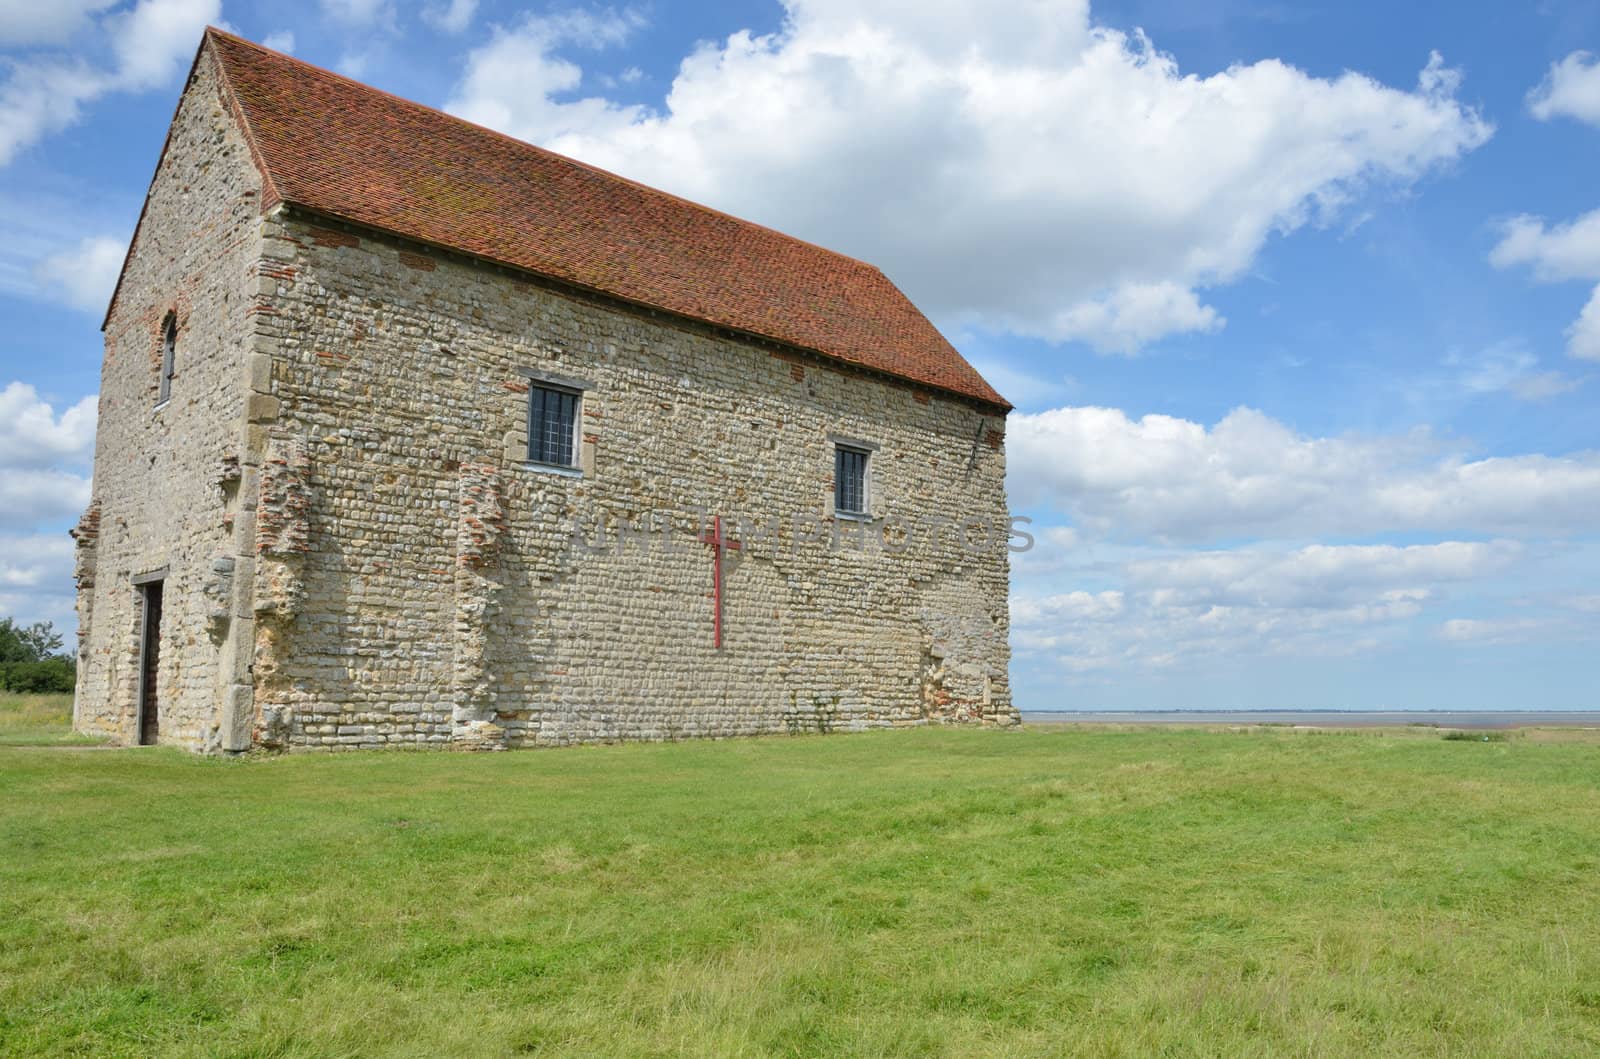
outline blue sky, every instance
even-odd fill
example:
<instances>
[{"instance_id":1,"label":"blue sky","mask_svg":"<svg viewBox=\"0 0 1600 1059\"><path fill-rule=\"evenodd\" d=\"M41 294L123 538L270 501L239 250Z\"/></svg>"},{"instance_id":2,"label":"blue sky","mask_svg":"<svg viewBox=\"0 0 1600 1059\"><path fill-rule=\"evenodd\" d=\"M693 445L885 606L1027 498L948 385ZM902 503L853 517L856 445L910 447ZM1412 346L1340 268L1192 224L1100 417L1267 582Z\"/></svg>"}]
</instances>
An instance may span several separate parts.
<instances>
[{"instance_id":1,"label":"blue sky","mask_svg":"<svg viewBox=\"0 0 1600 1059\"><path fill-rule=\"evenodd\" d=\"M1046 1L1008 6L891 0L593 7L368 0L249 4L228 0L65 0L49 7L0 6L0 325L0 612L71 626L69 528L87 497L102 312L201 27L211 21L366 81L878 263L1018 405L1008 432L1012 507L1034 518L1040 543L1014 564L1013 680L1021 707L1600 707L1592 655L1600 632L1600 189L1600 8L1581 2L1438 4Z\"/></svg>"}]
</instances>

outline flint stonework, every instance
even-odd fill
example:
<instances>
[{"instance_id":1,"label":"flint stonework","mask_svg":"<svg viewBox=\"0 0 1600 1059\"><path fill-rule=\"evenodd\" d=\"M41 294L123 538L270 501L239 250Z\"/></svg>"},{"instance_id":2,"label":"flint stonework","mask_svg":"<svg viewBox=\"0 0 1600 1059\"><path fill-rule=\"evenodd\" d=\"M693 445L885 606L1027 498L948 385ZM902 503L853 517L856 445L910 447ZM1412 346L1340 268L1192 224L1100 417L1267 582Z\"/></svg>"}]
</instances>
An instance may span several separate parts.
<instances>
[{"instance_id":1,"label":"flint stonework","mask_svg":"<svg viewBox=\"0 0 1600 1059\"><path fill-rule=\"evenodd\" d=\"M160 740L201 752L437 744L477 749L950 723L1015 724L1009 686L1004 409L515 272L278 203L263 212L264 180L209 46L185 91L108 319L92 504L76 530L80 629L76 729L136 742L141 623L135 575L166 567L159 661ZM543 378L583 382L572 468L565 473L528 463L529 388ZM835 438L870 447L867 521L832 515ZM723 647L713 645L712 554L696 531L714 513L740 544L723 561ZM171 313L179 333L170 400L157 408L163 323ZM980 524L978 534L904 534L898 526ZM795 533L797 516L822 530Z\"/></svg>"}]
</instances>

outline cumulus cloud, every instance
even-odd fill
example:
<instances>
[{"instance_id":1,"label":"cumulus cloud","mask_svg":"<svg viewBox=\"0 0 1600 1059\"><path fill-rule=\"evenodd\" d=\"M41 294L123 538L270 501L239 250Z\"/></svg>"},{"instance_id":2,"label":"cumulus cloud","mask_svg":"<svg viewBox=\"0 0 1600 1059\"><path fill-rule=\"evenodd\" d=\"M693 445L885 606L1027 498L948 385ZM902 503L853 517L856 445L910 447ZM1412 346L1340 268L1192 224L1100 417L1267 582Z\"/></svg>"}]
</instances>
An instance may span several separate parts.
<instances>
[{"instance_id":1,"label":"cumulus cloud","mask_svg":"<svg viewBox=\"0 0 1600 1059\"><path fill-rule=\"evenodd\" d=\"M124 91L142 91L156 88L177 76L192 55L204 27L220 17L220 0L142 0L129 10L114 14L107 19L106 24L117 60L113 81L114 89Z\"/></svg>"},{"instance_id":2,"label":"cumulus cloud","mask_svg":"<svg viewBox=\"0 0 1600 1059\"><path fill-rule=\"evenodd\" d=\"M627 17L574 15L530 18L472 53L447 110L875 262L939 317L1124 352L1174 333L1213 330L1224 322L1201 292L1242 276L1269 237L1332 219L1374 185L1407 186L1486 141L1492 127L1453 96L1459 78L1434 55L1411 90L1386 86L1355 73L1323 79L1271 59L1205 76L1186 75L1145 37L1094 25L1084 0L1048 0L1007 8L1003 18L979 4L912 4L897 0L787 0L785 26L769 36L740 32L685 57L660 111L620 105L584 91L583 70L558 49L616 44L629 32Z\"/></svg>"},{"instance_id":3,"label":"cumulus cloud","mask_svg":"<svg viewBox=\"0 0 1600 1059\"><path fill-rule=\"evenodd\" d=\"M1538 635L1576 637L1592 595L1552 601L1530 585L1586 585L1587 548L1600 506L1600 452L1468 459L1425 432L1386 436L1309 437L1254 409L1237 409L1212 426L1172 416L1134 417L1107 407L1063 407L1036 414L1014 413L1008 427L1008 492L1014 505L1048 524L1032 527L1039 545L1013 561L1012 628L1019 669L1036 681L1141 682L1158 670L1197 671L1223 661L1357 656L1438 640L1500 645ZM1546 613L1515 612L1537 604Z\"/></svg>"},{"instance_id":4,"label":"cumulus cloud","mask_svg":"<svg viewBox=\"0 0 1600 1059\"><path fill-rule=\"evenodd\" d=\"M1161 606L1146 599L1134 600L1119 613L1103 612L1091 618L1040 623L1013 619L1013 645L1018 660L1026 665L1043 660L1067 674L1145 672L1222 658L1245 658L1261 656L1341 656L1376 650L1395 624L1415 617L1421 606L1415 601L1401 597L1376 599L1366 604L1326 610L1236 606L1184 607Z\"/></svg>"},{"instance_id":5,"label":"cumulus cloud","mask_svg":"<svg viewBox=\"0 0 1600 1059\"><path fill-rule=\"evenodd\" d=\"M29 384L13 381L0 391L0 614L26 621L50 620L70 630L73 621L72 544L65 532L89 504L92 484L87 469L92 456L98 399L89 395L59 412Z\"/></svg>"},{"instance_id":6,"label":"cumulus cloud","mask_svg":"<svg viewBox=\"0 0 1600 1059\"><path fill-rule=\"evenodd\" d=\"M1258 655L1342 655L1376 650L1402 626L1445 598L1448 587L1504 571L1521 556L1522 546L1510 541L1476 542L1447 541L1429 545L1257 546L1239 550L1198 552L1131 560L1115 566L1123 588L1093 592L1080 590L1036 596L1021 590L1011 603L1014 640L1023 662L1040 660L1074 674L1167 667L1218 658Z\"/></svg>"},{"instance_id":7,"label":"cumulus cloud","mask_svg":"<svg viewBox=\"0 0 1600 1059\"><path fill-rule=\"evenodd\" d=\"M17 152L46 135L67 127L77 121L84 104L105 93L108 80L103 73L80 61L66 60L43 60L15 63L0 89L0 165L8 164Z\"/></svg>"},{"instance_id":8,"label":"cumulus cloud","mask_svg":"<svg viewBox=\"0 0 1600 1059\"><path fill-rule=\"evenodd\" d=\"M619 44L637 27L637 20L614 13L600 15L574 11L556 15L526 17L515 29L496 28L490 42L470 53L464 78L445 109L463 118L528 139L541 141L588 134L605 129L619 132L645 116L643 107L619 107L598 96L558 103L551 97L580 89L584 74L579 66L552 53L563 44L592 49Z\"/></svg>"},{"instance_id":9,"label":"cumulus cloud","mask_svg":"<svg viewBox=\"0 0 1600 1059\"><path fill-rule=\"evenodd\" d=\"M110 52L110 62L94 62L80 54L49 53L10 64L9 75L0 86L0 167L10 162L17 153L41 138L76 123L86 105L110 93L145 91L170 81L192 51L204 26L220 16L220 0L142 0L127 10L106 10L110 5L67 5L77 12L69 38L86 50L98 44ZM91 12L101 12L93 34L81 28Z\"/></svg>"},{"instance_id":10,"label":"cumulus cloud","mask_svg":"<svg viewBox=\"0 0 1600 1059\"><path fill-rule=\"evenodd\" d=\"M1226 321L1212 307L1201 304L1195 292L1177 283L1162 282L1149 284L1129 283L1102 297L1081 301L1055 314L1046 328L1048 334L1058 340L1081 340L1101 352L1133 353L1143 346L1168 334L1186 332L1213 332L1221 329ZM1017 330L1026 330L1026 323L1016 322Z\"/></svg>"},{"instance_id":11,"label":"cumulus cloud","mask_svg":"<svg viewBox=\"0 0 1600 1059\"><path fill-rule=\"evenodd\" d=\"M29 529L51 522L72 523L80 515L90 501L90 481L88 477L57 470L6 470L0 473L0 529Z\"/></svg>"},{"instance_id":12,"label":"cumulus cloud","mask_svg":"<svg viewBox=\"0 0 1600 1059\"><path fill-rule=\"evenodd\" d=\"M51 621L69 636L75 623L73 570L75 546L65 532L52 534L0 534L0 615L12 617L25 624L37 621Z\"/></svg>"},{"instance_id":13,"label":"cumulus cloud","mask_svg":"<svg viewBox=\"0 0 1600 1059\"><path fill-rule=\"evenodd\" d=\"M1159 605L1309 608L1341 608L1381 600L1421 601L1441 582L1470 580L1504 568L1520 554L1523 546L1512 540L1487 542L1449 541L1424 545L1313 545L1287 551L1257 548L1189 553L1173 557L1130 562L1123 571L1126 581Z\"/></svg>"},{"instance_id":14,"label":"cumulus cloud","mask_svg":"<svg viewBox=\"0 0 1600 1059\"><path fill-rule=\"evenodd\" d=\"M1543 82L1528 94L1529 111L1539 120L1550 120L1564 115L1600 127L1600 60L1587 51L1574 51L1561 60L1552 64Z\"/></svg>"},{"instance_id":15,"label":"cumulus cloud","mask_svg":"<svg viewBox=\"0 0 1600 1059\"><path fill-rule=\"evenodd\" d=\"M126 240L102 236L83 239L76 247L47 257L35 266L35 276L47 293L73 307L92 313L104 312L119 274L127 247Z\"/></svg>"},{"instance_id":16,"label":"cumulus cloud","mask_svg":"<svg viewBox=\"0 0 1600 1059\"><path fill-rule=\"evenodd\" d=\"M0 537L4 546L0 558L0 592L14 592L53 586L59 588L62 573L71 571L74 551L74 545L66 533L50 535L33 535Z\"/></svg>"},{"instance_id":17,"label":"cumulus cloud","mask_svg":"<svg viewBox=\"0 0 1600 1059\"><path fill-rule=\"evenodd\" d=\"M1530 266L1536 279L1546 282L1575 280L1600 281L1600 208L1567 223L1548 226L1542 218L1524 215L1510 219L1502 224L1502 238L1491 252L1489 261L1497 267ZM1566 331L1568 355L1578 359L1600 360L1600 285L1596 285L1579 316Z\"/></svg>"},{"instance_id":18,"label":"cumulus cloud","mask_svg":"<svg viewBox=\"0 0 1600 1059\"><path fill-rule=\"evenodd\" d=\"M1095 593L1079 590L1069 592L1041 597L1021 597L1012 602L1011 617L1013 622L1031 627L1042 627L1065 621L1076 621L1114 618L1124 611L1124 592L1112 590Z\"/></svg>"},{"instance_id":19,"label":"cumulus cloud","mask_svg":"<svg viewBox=\"0 0 1600 1059\"><path fill-rule=\"evenodd\" d=\"M1597 286L1574 322L1565 332L1568 339L1568 353L1575 358L1600 361L1600 286Z\"/></svg>"},{"instance_id":20,"label":"cumulus cloud","mask_svg":"<svg viewBox=\"0 0 1600 1059\"><path fill-rule=\"evenodd\" d=\"M1502 224L1500 241L1491 252L1489 261L1497 267L1504 268L1520 265L1531 266L1537 279L1548 282L1571 280L1600 280L1600 208L1567 223L1548 226L1542 218L1526 215L1514 217Z\"/></svg>"},{"instance_id":21,"label":"cumulus cloud","mask_svg":"<svg viewBox=\"0 0 1600 1059\"><path fill-rule=\"evenodd\" d=\"M92 456L97 413L97 397L91 395L80 400L57 416L51 404L40 398L33 386L13 380L0 393L0 468L7 472L22 468L34 469L62 464L83 464Z\"/></svg>"},{"instance_id":22,"label":"cumulus cloud","mask_svg":"<svg viewBox=\"0 0 1600 1059\"><path fill-rule=\"evenodd\" d=\"M293 54L296 43L295 34L291 31L278 31L270 34L262 39L261 43L264 47L287 54Z\"/></svg>"},{"instance_id":23,"label":"cumulus cloud","mask_svg":"<svg viewBox=\"0 0 1600 1059\"><path fill-rule=\"evenodd\" d=\"M13 381L0 392L0 529L28 529L54 521L75 520L89 502L90 478L77 470L85 469L92 454L98 400L90 395L58 414L50 403L40 398L33 386Z\"/></svg>"},{"instance_id":24,"label":"cumulus cloud","mask_svg":"<svg viewBox=\"0 0 1600 1059\"><path fill-rule=\"evenodd\" d=\"M447 33L458 34L465 31L471 23L477 11L478 0L451 0L446 6L430 5L424 7L422 17L425 23Z\"/></svg>"},{"instance_id":25,"label":"cumulus cloud","mask_svg":"<svg viewBox=\"0 0 1600 1059\"><path fill-rule=\"evenodd\" d=\"M64 43L87 26L91 16L113 5L118 0L57 0L47 3L15 0L0 4L0 45L9 47Z\"/></svg>"},{"instance_id":26,"label":"cumulus cloud","mask_svg":"<svg viewBox=\"0 0 1600 1059\"><path fill-rule=\"evenodd\" d=\"M1408 530L1502 533L1590 531L1600 506L1600 451L1563 456L1528 455L1470 460L1445 451L1427 434L1380 437L1306 437L1257 410L1238 408L1213 426L1157 414L1134 419L1117 409L1066 406L1035 414L1013 414L1008 429L1008 488L1014 502L1026 508L1056 509L1100 533L1190 541L1240 537L1381 533Z\"/></svg>"}]
</instances>

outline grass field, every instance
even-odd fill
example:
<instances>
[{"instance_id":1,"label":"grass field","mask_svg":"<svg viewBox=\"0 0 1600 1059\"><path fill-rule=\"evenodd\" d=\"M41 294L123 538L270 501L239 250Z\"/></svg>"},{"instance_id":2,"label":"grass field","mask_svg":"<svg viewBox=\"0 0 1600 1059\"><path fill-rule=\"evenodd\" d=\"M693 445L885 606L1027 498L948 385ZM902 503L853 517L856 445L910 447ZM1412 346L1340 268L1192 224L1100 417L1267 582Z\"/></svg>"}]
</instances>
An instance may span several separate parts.
<instances>
[{"instance_id":1,"label":"grass field","mask_svg":"<svg viewBox=\"0 0 1600 1059\"><path fill-rule=\"evenodd\" d=\"M1009 733L939 730L474 755L409 752L210 761L167 750L0 749L0 1054L275 1056L455 1055L1570 1056L1600 1053L1600 745L1581 734L1521 734L1502 742L1453 741L1427 731L1342 732L1066 729Z\"/></svg>"},{"instance_id":2,"label":"grass field","mask_svg":"<svg viewBox=\"0 0 1600 1059\"><path fill-rule=\"evenodd\" d=\"M17 695L0 691L0 746L86 745L99 741L74 735L70 729L73 700L71 694L53 695Z\"/></svg>"}]
</instances>

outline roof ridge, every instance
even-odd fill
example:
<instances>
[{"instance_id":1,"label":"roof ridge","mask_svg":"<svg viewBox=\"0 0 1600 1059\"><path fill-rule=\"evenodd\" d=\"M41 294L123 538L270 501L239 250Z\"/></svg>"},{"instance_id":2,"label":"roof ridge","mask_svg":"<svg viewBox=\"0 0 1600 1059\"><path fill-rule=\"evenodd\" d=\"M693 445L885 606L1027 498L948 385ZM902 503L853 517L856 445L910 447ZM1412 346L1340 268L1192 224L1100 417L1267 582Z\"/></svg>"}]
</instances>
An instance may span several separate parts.
<instances>
[{"instance_id":1,"label":"roof ridge","mask_svg":"<svg viewBox=\"0 0 1600 1059\"><path fill-rule=\"evenodd\" d=\"M1011 407L881 269L872 264L612 172L265 47L225 30L209 26L201 46L215 58L218 86L265 178L262 197L322 214L648 307L778 343L1002 409Z\"/></svg>"},{"instance_id":2,"label":"roof ridge","mask_svg":"<svg viewBox=\"0 0 1600 1059\"><path fill-rule=\"evenodd\" d=\"M404 106L415 108L477 130L525 149L535 151L566 164L631 185L651 195L676 201L692 208L733 222L739 225L763 230L787 240L806 245L829 255L881 273L881 269L873 263L788 233L768 225L741 217L548 148L518 138L504 132L375 86L289 54L280 52L212 25L208 25L204 34L225 39L281 60L305 67L355 86L365 92L380 95Z\"/></svg>"}]
</instances>

